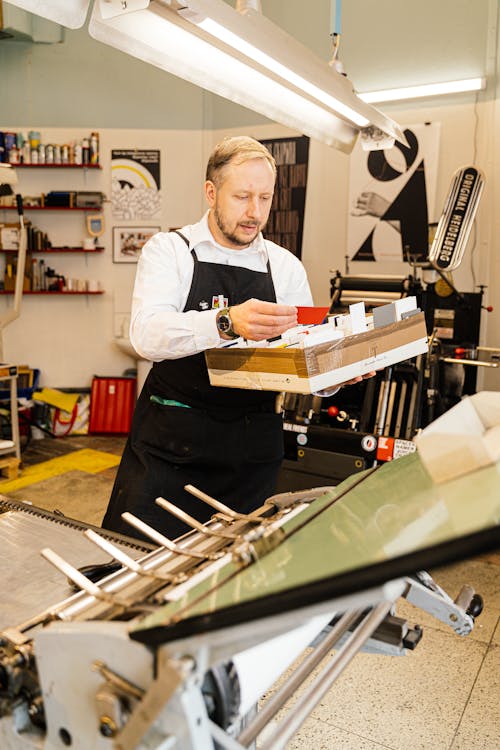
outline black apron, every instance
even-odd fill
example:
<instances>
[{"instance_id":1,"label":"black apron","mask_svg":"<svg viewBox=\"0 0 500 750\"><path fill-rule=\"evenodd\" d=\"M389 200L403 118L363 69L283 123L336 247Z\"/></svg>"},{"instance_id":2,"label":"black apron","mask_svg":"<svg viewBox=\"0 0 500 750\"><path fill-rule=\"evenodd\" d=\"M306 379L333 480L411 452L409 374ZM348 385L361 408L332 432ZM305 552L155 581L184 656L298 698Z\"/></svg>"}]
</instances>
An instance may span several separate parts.
<instances>
[{"instance_id":1,"label":"black apron","mask_svg":"<svg viewBox=\"0 0 500 750\"><path fill-rule=\"evenodd\" d=\"M185 484L190 484L242 513L248 513L260 506L274 491L283 455L282 417L274 412L276 393L210 386L204 352L190 356L154 363L137 402L131 427L102 527L131 536L141 537L140 533L122 520L121 514L127 510L172 540L187 531L189 527L155 504L155 498L164 497L204 523L214 514L213 509L184 490ZM194 262L193 278L184 311L209 309L223 296L225 306L233 306L252 298L275 302L276 297L269 264L265 273L238 267L199 261L194 248L191 252ZM186 406L164 405L166 399Z\"/></svg>"}]
</instances>

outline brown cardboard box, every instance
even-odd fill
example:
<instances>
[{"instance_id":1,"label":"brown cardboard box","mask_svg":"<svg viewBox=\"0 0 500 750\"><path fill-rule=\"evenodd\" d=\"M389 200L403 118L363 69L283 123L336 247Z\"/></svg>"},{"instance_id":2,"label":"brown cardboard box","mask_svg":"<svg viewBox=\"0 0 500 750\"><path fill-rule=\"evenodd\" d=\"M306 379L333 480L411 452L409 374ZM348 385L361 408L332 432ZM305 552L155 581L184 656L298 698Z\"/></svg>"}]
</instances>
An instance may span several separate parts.
<instances>
[{"instance_id":1,"label":"brown cardboard box","mask_svg":"<svg viewBox=\"0 0 500 750\"><path fill-rule=\"evenodd\" d=\"M312 393L331 388L354 377L368 373L427 352L427 336L424 314L420 313L380 328L303 348L236 347L208 349L205 353L210 383L219 386L300 393Z\"/></svg>"}]
</instances>

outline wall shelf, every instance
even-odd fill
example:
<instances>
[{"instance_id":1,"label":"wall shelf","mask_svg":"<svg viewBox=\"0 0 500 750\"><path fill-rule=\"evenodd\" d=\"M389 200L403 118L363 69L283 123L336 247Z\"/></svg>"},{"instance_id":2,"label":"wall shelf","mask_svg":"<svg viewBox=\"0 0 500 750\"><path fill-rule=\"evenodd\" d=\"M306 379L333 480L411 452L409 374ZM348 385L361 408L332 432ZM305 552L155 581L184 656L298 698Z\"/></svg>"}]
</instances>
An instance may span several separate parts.
<instances>
[{"instance_id":1,"label":"wall shelf","mask_svg":"<svg viewBox=\"0 0 500 750\"><path fill-rule=\"evenodd\" d=\"M102 207L91 207L93 206L85 207L79 207L57 206L23 206L24 211L87 211L98 212L102 211ZM6 211L17 211L17 206L0 206L0 209Z\"/></svg>"},{"instance_id":2,"label":"wall shelf","mask_svg":"<svg viewBox=\"0 0 500 750\"><path fill-rule=\"evenodd\" d=\"M100 246L90 249L79 247L71 247L65 246L63 247L54 247L37 250L32 249L28 249L27 253L45 254L58 253L96 253L104 251L105 247ZM19 251L17 250L1 249L0 247L0 252L7 253L16 253Z\"/></svg>"},{"instance_id":3,"label":"wall shelf","mask_svg":"<svg viewBox=\"0 0 500 750\"><path fill-rule=\"evenodd\" d=\"M17 169L30 168L38 169L36 168L53 169L96 169L100 170L103 167L99 164L72 164L38 163L34 164L30 163L12 163L11 166Z\"/></svg>"},{"instance_id":4,"label":"wall shelf","mask_svg":"<svg viewBox=\"0 0 500 750\"><path fill-rule=\"evenodd\" d=\"M100 295L104 294L104 290L94 291L45 291L39 290L41 291L24 291L22 296L32 296L36 295L53 296L79 296ZM10 291L0 290L0 295L13 295L15 291Z\"/></svg>"},{"instance_id":5,"label":"wall shelf","mask_svg":"<svg viewBox=\"0 0 500 750\"><path fill-rule=\"evenodd\" d=\"M69 232L78 214L83 218L77 222L87 224L92 214L101 214L103 209L102 200L105 196L100 192L85 191L81 193L77 189L46 193L37 191L27 194L33 197L23 200L24 213L30 215L35 212L47 212L46 218L37 217L36 224L42 223L42 228L32 225L34 216L26 222L28 265L24 275L32 282L24 285L23 296L92 296L105 294L98 283L93 282L88 284L86 279L70 278L81 274L65 271L64 276L47 267L55 260L48 257L59 254L67 259L72 255L81 259L101 253L106 249L102 246L94 243L94 237L87 248L82 245L88 244L73 234L61 235L54 243L49 240L44 225L50 225L54 221L47 218L50 212L54 218L57 214L58 230L65 229ZM101 164L80 164L68 163L48 164L20 162L11 166L21 169L58 170L73 169L72 182L76 181L81 183L87 170L101 170ZM6 259L5 279L0 292L1 297L12 295L16 292L11 281L16 271L16 249L0 248L0 255L4 255ZM0 218L3 212L17 212L17 205L0 205ZM80 260L69 264L68 268L81 264ZM70 218L69 212L73 212L74 218ZM23 179L30 180L27 173ZM4 242L12 247L13 242ZM80 169L79 177L74 173ZM65 279L69 279L66 288ZM4 223L8 217L4 216Z\"/></svg>"}]
</instances>

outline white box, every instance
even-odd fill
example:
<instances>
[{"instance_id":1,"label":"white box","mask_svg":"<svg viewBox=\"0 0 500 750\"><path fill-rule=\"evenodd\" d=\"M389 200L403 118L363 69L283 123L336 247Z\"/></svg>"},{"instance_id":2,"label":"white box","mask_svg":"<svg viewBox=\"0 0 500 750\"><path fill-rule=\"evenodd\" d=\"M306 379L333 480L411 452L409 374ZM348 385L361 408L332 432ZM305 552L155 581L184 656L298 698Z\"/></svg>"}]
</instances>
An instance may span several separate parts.
<instances>
[{"instance_id":1,"label":"white box","mask_svg":"<svg viewBox=\"0 0 500 750\"><path fill-rule=\"evenodd\" d=\"M466 397L424 429L414 440L423 463L433 480L437 483L447 481L480 468L500 461L500 393L485 391Z\"/></svg>"},{"instance_id":2,"label":"white box","mask_svg":"<svg viewBox=\"0 0 500 750\"><path fill-rule=\"evenodd\" d=\"M20 229L18 225L6 224L0 226L0 248L3 250L19 250L20 244Z\"/></svg>"},{"instance_id":3,"label":"white box","mask_svg":"<svg viewBox=\"0 0 500 750\"><path fill-rule=\"evenodd\" d=\"M427 352L427 334L423 312L387 326L304 348L236 347L209 349L205 353L210 383L216 386L301 393L312 393L333 387L354 377L368 373Z\"/></svg>"}]
</instances>

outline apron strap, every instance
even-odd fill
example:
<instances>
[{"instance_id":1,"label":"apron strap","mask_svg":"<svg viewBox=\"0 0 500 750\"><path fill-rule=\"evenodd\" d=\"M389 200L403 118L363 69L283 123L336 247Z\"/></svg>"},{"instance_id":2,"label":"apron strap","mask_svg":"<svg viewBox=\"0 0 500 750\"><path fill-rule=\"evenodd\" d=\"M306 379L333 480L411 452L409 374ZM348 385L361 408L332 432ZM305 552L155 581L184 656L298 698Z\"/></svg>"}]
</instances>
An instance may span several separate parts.
<instances>
[{"instance_id":1,"label":"apron strap","mask_svg":"<svg viewBox=\"0 0 500 750\"><path fill-rule=\"evenodd\" d=\"M182 238L188 247L189 247L189 240L178 230L173 230L173 233L175 233Z\"/></svg>"}]
</instances>

